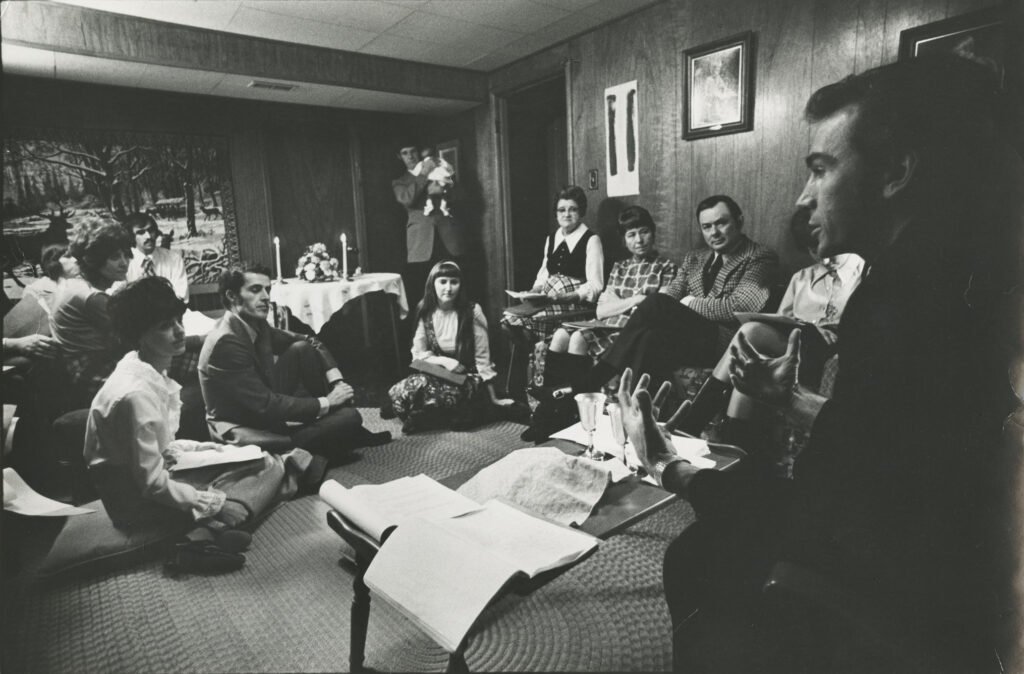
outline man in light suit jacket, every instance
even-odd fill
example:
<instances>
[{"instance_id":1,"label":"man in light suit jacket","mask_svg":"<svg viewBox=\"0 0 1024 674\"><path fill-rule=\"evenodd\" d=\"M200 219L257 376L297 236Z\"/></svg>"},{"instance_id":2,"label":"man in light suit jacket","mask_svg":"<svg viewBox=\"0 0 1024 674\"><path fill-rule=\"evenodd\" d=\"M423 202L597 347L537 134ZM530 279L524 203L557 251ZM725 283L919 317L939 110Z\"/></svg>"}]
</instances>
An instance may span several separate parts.
<instances>
[{"instance_id":1,"label":"man in light suit jacket","mask_svg":"<svg viewBox=\"0 0 1024 674\"><path fill-rule=\"evenodd\" d=\"M220 279L219 290L226 312L205 339L198 367L211 438L233 444L256 444L269 451L285 451L296 446L332 459L339 458L352 448L385 443L390 440L390 432L373 433L363 428L361 416L352 404L353 390L343 379L330 353L315 339L275 328L268 324L270 271L258 264L245 268L227 270Z\"/></svg>"},{"instance_id":2,"label":"man in light suit jacket","mask_svg":"<svg viewBox=\"0 0 1024 674\"><path fill-rule=\"evenodd\" d=\"M764 310L776 277L778 261L775 253L750 240L742 231L743 215L737 203L727 195L714 195L701 201L697 208L697 216L707 248L689 252L684 259L673 282L639 304L612 347L608 350L595 374L605 379L627 367L650 374L655 384L668 377L673 369L679 365L714 366L728 346L739 325L733 312L759 312Z\"/></svg>"},{"instance_id":3,"label":"man in light suit jacket","mask_svg":"<svg viewBox=\"0 0 1024 674\"><path fill-rule=\"evenodd\" d=\"M459 261L466 251L466 237L460 223L437 207L425 214L425 209L429 196L440 196L440 188L428 180L428 175L439 163L431 156L421 158L419 146L403 142L397 153L406 169L402 176L391 182L395 198L407 211L406 229L407 261L403 276L403 280L410 306L415 307L422 296L425 282L430 269L437 261L444 259ZM444 196L448 202L457 201L457 194L453 195L454 187Z\"/></svg>"}]
</instances>

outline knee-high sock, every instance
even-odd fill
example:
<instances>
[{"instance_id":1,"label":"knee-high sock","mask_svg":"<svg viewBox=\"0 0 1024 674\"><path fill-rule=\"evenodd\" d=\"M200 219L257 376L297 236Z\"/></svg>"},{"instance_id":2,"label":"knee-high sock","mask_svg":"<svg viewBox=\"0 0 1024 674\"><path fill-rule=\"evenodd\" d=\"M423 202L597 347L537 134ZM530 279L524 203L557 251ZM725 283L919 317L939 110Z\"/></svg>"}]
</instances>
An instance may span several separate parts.
<instances>
[{"instance_id":1,"label":"knee-high sock","mask_svg":"<svg viewBox=\"0 0 1024 674\"><path fill-rule=\"evenodd\" d=\"M699 435L708 423L716 414L725 409L732 387L711 376L705 382L692 400L690 408L679 424L678 429L692 435Z\"/></svg>"}]
</instances>

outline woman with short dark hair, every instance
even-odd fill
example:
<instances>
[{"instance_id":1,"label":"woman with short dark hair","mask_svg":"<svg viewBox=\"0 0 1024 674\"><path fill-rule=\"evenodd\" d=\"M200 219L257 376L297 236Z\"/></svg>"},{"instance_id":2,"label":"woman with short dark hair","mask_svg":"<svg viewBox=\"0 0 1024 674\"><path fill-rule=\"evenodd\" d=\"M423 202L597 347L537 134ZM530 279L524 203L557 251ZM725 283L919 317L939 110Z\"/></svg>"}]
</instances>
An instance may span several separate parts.
<instances>
[{"instance_id":1,"label":"woman with short dark hair","mask_svg":"<svg viewBox=\"0 0 1024 674\"><path fill-rule=\"evenodd\" d=\"M175 549L173 563L178 570L225 571L239 568L245 561L239 550L248 545L249 535L232 530L252 523L258 516L281 501L296 494L302 481L308 491L320 486L327 462L299 448L279 457L263 453L260 458L240 463L187 470L172 476L168 469L186 453L206 450L223 451L222 444L175 438L181 414L180 385L165 374L172 358L185 352L185 335L180 321L186 305L176 296L168 280L161 277L147 277L126 285L111 298L109 309L114 333L129 349L93 399L87 422L84 456L91 478L115 527L131 535L153 528L191 532Z\"/></svg>"}]
</instances>

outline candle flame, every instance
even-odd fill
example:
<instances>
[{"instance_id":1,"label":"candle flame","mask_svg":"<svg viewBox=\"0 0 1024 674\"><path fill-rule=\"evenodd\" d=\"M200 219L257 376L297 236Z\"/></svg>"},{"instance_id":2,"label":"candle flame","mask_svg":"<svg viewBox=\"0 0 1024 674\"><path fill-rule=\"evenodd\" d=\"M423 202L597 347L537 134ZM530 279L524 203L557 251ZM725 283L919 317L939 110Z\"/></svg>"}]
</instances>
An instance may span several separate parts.
<instances>
[{"instance_id":1,"label":"candle flame","mask_svg":"<svg viewBox=\"0 0 1024 674\"><path fill-rule=\"evenodd\" d=\"M280 240L278 236L274 236L273 241L275 245L279 245L280 244Z\"/></svg>"}]
</instances>

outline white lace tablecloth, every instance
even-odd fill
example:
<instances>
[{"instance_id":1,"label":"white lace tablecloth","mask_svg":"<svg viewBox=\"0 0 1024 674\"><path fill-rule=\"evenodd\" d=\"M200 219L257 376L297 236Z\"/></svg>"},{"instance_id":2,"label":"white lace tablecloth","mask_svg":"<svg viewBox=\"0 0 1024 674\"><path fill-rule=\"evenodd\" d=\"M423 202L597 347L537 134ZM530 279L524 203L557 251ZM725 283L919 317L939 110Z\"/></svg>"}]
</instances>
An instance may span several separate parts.
<instances>
[{"instance_id":1,"label":"white lace tablecloth","mask_svg":"<svg viewBox=\"0 0 1024 674\"><path fill-rule=\"evenodd\" d=\"M334 313L349 301L367 293L379 291L395 295L399 309L399 317L404 318L408 312L408 302L401 276L396 273L366 273L350 281L340 281L317 283L304 282L294 278L286 279L284 283L273 283L270 293L270 299L278 305L287 307L294 316L318 332Z\"/></svg>"}]
</instances>

